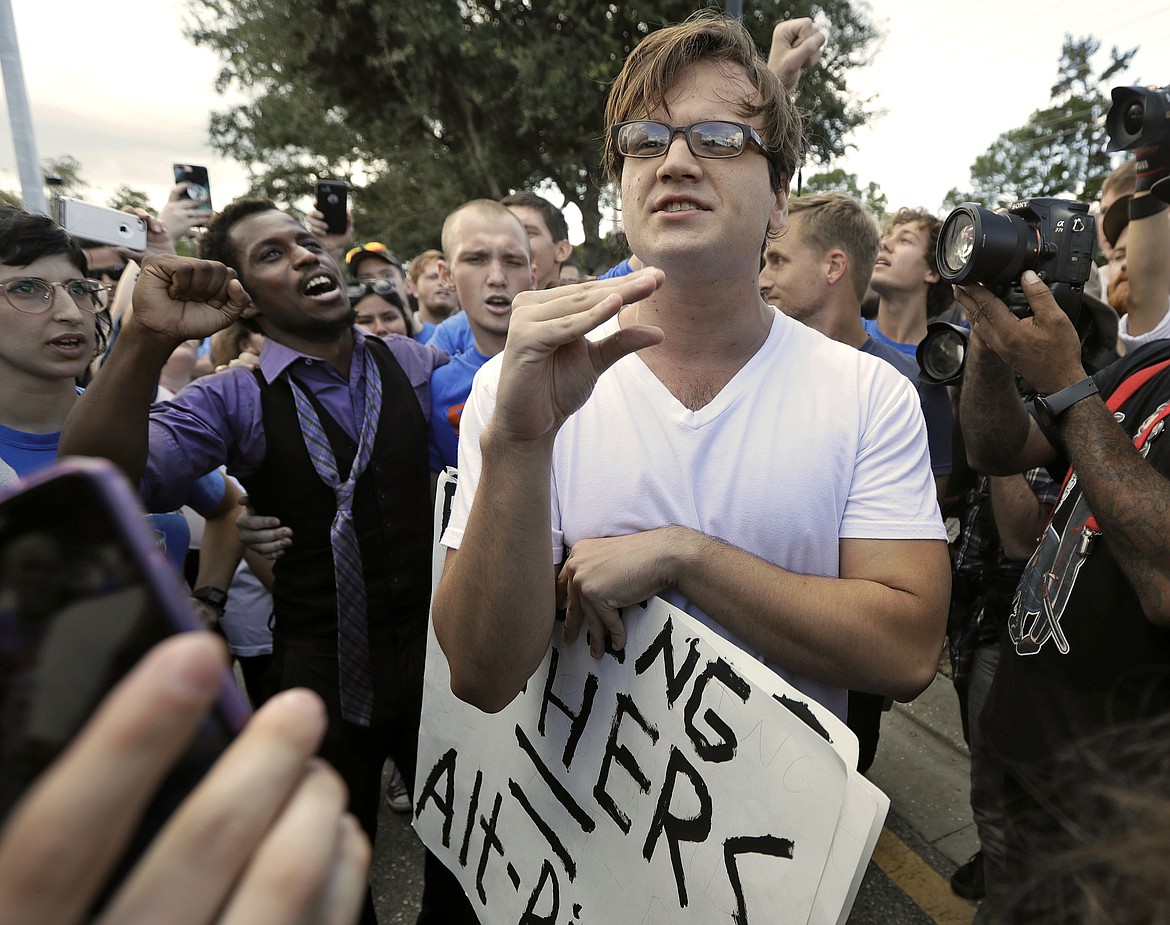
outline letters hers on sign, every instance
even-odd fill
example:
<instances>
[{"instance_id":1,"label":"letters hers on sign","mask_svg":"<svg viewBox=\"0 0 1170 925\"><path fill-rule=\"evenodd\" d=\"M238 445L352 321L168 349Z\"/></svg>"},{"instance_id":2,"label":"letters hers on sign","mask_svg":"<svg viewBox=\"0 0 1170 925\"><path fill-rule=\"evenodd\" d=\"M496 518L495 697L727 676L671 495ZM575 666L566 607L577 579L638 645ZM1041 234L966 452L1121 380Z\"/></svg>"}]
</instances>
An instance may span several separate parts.
<instances>
[{"instance_id":1,"label":"letters hers on sign","mask_svg":"<svg viewBox=\"0 0 1170 925\"><path fill-rule=\"evenodd\" d=\"M564 646L557 631L543 663L514 702L498 714L488 715L454 698L445 657L430 632L416 784L415 826L424 843L456 873L485 923L704 923L727 920L740 925L787 922L844 923L888 808L888 799L856 772L857 741L842 722L762 665L666 602L656 599L625 611L626 649L594 661L583 640Z\"/></svg>"}]
</instances>

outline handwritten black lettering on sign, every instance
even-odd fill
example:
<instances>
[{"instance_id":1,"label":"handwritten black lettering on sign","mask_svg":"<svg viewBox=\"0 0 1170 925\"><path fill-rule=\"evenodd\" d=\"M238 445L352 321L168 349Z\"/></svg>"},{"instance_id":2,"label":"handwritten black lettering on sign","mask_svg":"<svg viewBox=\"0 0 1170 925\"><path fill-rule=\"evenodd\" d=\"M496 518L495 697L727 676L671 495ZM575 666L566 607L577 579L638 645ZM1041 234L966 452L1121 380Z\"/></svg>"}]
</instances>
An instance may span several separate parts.
<instances>
[{"instance_id":1,"label":"handwritten black lettering on sign","mask_svg":"<svg viewBox=\"0 0 1170 925\"><path fill-rule=\"evenodd\" d=\"M555 645L520 697L502 713L489 716L452 700L447 689L429 693L421 738L415 823L427 844L456 872L486 921L524 924L644 920L652 906L666 911L672 923L730 921L744 925L808 919L844 797L846 771L829 743L745 676L689 626L681 632L676 611L654 623L658 605L632 619L627 609L627 658L592 660L583 646ZM434 640L428 654L428 689L437 675L450 685Z\"/></svg>"}]
</instances>

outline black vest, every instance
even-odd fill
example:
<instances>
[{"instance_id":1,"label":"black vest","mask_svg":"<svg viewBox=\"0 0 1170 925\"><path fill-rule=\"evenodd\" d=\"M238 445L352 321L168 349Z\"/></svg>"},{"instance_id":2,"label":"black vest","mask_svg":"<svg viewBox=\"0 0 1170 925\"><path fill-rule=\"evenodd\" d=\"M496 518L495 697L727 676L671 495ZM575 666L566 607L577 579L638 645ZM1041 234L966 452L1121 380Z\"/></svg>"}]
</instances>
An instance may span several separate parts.
<instances>
[{"instance_id":1,"label":"black vest","mask_svg":"<svg viewBox=\"0 0 1170 925\"><path fill-rule=\"evenodd\" d=\"M366 362L377 362L382 378L382 407L370 462L357 482L352 509L366 587L371 663L376 673L380 654L394 651L425 628L429 606L432 523L426 423L414 390L405 374L381 339L366 338ZM307 647L320 654L337 653L337 605L330 527L336 511L335 495L316 474L303 438L290 385L283 376L269 385L257 369L267 453L259 469L242 481L255 510L276 517L293 531L293 542L274 567L274 635L278 644ZM343 478L351 469L358 445L310 394Z\"/></svg>"}]
</instances>

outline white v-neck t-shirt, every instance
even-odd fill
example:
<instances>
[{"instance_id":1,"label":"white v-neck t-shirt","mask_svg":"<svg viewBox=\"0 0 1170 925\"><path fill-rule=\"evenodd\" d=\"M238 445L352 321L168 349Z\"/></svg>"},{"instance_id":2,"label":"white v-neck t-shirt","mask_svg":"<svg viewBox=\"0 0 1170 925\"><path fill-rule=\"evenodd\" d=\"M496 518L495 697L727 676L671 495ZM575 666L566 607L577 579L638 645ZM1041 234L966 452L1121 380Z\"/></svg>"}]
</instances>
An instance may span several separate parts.
<instances>
[{"instance_id":1,"label":"white v-neck t-shirt","mask_svg":"<svg viewBox=\"0 0 1170 925\"><path fill-rule=\"evenodd\" d=\"M722 540L784 569L807 575L837 577L840 538L947 539L938 508L920 402L910 382L890 364L821 335L777 310L765 343L711 402L695 412L682 405L636 354L624 358L603 374L585 405L566 421L553 444L550 532L554 562L579 539L629 534L679 524ZM477 375L461 421L458 488L443 545L459 548L482 468L479 437L495 406L502 354L485 365ZM773 660L763 659L783 677L844 719L847 691L790 673ZM744 643L674 591L661 596L751 653ZM590 336L602 337L619 329L614 317Z\"/></svg>"}]
</instances>

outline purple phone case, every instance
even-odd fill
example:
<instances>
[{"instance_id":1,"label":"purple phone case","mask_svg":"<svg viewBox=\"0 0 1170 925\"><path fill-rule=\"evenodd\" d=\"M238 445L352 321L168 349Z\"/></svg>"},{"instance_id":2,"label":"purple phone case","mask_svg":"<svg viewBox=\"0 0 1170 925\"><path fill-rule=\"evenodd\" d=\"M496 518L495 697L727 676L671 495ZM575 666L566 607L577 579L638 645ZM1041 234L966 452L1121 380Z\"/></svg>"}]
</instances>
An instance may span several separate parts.
<instances>
[{"instance_id":1,"label":"purple phone case","mask_svg":"<svg viewBox=\"0 0 1170 925\"><path fill-rule=\"evenodd\" d=\"M196 616L186 589L158 546L144 519L145 514L141 502L128 481L114 465L102 458L70 457L34 474L16 485L0 492L0 524L11 504L18 504L20 495L45 494L59 486L64 490L70 490L69 481L82 480L85 485L84 491L93 498L113 525L130 558L138 565L149 592L157 603L165 622L176 632L207 632ZM225 670L216 710L225 727L234 734L239 731L252 713L230 672Z\"/></svg>"}]
</instances>

